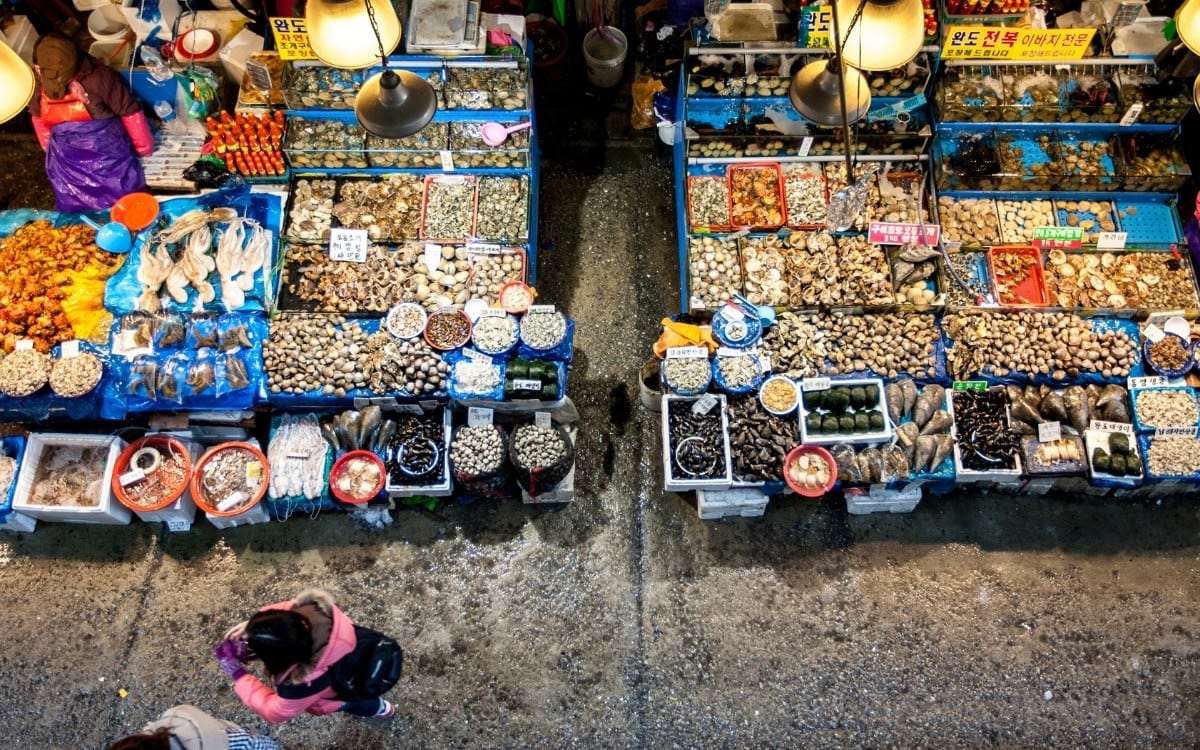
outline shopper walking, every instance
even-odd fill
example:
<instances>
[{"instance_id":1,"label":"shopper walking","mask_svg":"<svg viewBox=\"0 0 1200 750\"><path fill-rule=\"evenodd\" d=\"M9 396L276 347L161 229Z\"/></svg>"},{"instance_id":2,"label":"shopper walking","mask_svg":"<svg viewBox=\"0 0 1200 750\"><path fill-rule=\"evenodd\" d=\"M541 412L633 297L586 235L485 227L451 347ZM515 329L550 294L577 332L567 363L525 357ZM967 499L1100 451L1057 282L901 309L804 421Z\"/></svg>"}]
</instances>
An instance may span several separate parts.
<instances>
[{"instance_id":1,"label":"shopper walking","mask_svg":"<svg viewBox=\"0 0 1200 750\"><path fill-rule=\"evenodd\" d=\"M307 712L316 716L342 712L365 718L390 719L394 714L394 705L380 696L399 680L402 664L402 652L396 641L368 628L356 626L325 591L310 588L287 601L263 607L248 620L232 628L213 650L222 669L233 679L235 693L251 709L273 725ZM267 676L265 681L247 672L244 665L255 659L261 660Z\"/></svg>"},{"instance_id":2,"label":"shopper walking","mask_svg":"<svg viewBox=\"0 0 1200 750\"><path fill-rule=\"evenodd\" d=\"M271 738L238 726L230 722L215 718L198 708L188 705L180 705L167 710L158 720L146 725L140 733L117 740L109 746L108 750L280 750L280 746Z\"/></svg>"}]
</instances>

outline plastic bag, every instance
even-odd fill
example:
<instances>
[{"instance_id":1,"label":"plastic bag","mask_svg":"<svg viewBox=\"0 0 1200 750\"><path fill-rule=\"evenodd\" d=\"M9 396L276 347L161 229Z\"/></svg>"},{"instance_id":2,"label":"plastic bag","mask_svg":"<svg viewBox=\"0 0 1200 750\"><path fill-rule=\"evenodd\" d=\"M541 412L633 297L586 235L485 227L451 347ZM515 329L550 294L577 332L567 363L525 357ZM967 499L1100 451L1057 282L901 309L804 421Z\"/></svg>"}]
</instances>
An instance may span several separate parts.
<instances>
[{"instance_id":1,"label":"plastic bag","mask_svg":"<svg viewBox=\"0 0 1200 750\"><path fill-rule=\"evenodd\" d=\"M187 345L189 349L218 348L220 341L220 332L217 316L209 314L192 316L188 330Z\"/></svg>"},{"instance_id":2,"label":"plastic bag","mask_svg":"<svg viewBox=\"0 0 1200 750\"><path fill-rule=\"evenodd\" d=\"M631 125L633 129L644 129L654 127L658 124L654 109L654 95L666 89L661 79L639 74L632 83L632 94L633 102L631 112Z\"/></svg>"},{"instance_id":3,"label":"plastic bag","mask_svg":"<svg viewBox=\"0 0 1200 750\"><path fill-rule=\"evenodd\" d=\"M179 352L160 358L157 382L157 394L159 401L182 405L190 391L188 380L188 375L191 363L190 357L185 353Z\"/></svg>"},{"instance_id":4,"label":"plastic bag","mask_svg":"<svg viewBox=\"0 0 1200 750\"><path fill-rule=\"evenodd\" d=\"M108 117L103 119L60 123L52 128L46 155L46 172L56 197L56 209L61 212L78 213L107 210L123 195L145 189L145 176L120 117Z\"/></svg>"},{"instance_id":5,"label":"plastic bag","mask_svg":"<svg viewBox=\"0 0 1200 750\"><path fill-rule=\"evenodd\" d=\"M217 345L220 350L225 352L236 351L243 348L249 349L254 346L251 330L246 317L238 314L227 314L222 316L216 321L217 339Z\"/></svg>"},{"instance_id":6,"label":"plastic bag","mask_svg":"<svg viewBox=\"0 0 1200 750\"><path fill-rule=\"evenodd\" d=\"M157 358L152 355L142 355L134 359L129 368L129 375L126 381L127 408L131 411L143 411L151 409L156 401L158 396L159 363Z\"/></svg>"},{"instance_id":7,"label":"plastic bag","mask_svg":"<svg viewBox=\"0 0 1200 750\"><path fill-rule=\"evenodd\" d=\"M509 478L507 452L504 448L507 442L505 431L497 425L489 425L498 434L501 448L498 462L491 469L480 471L467 471L464 461L456 462L454 444L462 435L464 430L469 429L475 431L489 429L485 427L469 428L464 424L455 430L450 452L451 466L456 488L465 494L491 499L498 499L509 496ZM472 459L477 456L472 452Z\"/></svg>"},{"instance_id":8,"label":"plastic bag","mask_svg":"<svg viewBox=\"0 0 1200 750\"><path fill-rule=\"evenodd\" d=\"M557 433L565 447L564 455L550 465L538 467L523 466L517 454L516 440L521 427L515 428L509 438L509 456L517 482L529 495L536 496L558 485L570 472L574 464L575 447L563 425L554 424L550 429Z\"/></svg>"},{"instance_id":9,"label":"plastic bag","mask_svg":"<svg viewBox=\"0 0 1200 750\"><path fill-rule=\"evenodd\" d=\"M176 74L176 78L181 91L188 118L195 120L201 120L220 111L219 83L213 71L196 65Z\"/></svg>"},{"instance_id":10,"label":"plastic bag","mask_svg":"<svg viewBox=\"0 0 1200 750\"><path fill-rule=\"evenodd\" d=\"M186 327L184 318L181 314L166 312L153 317L153 343L156 350L173 349L180 347L185 342L186 334Z\"/></svg>"},{"instance_id":11,"label":"plastic bag","mask_svg":"<svg viewBox=\"0 0 1200 750\"><path fill-rule=\"evenodd\" d=\"M248 369L241 355L235 352L223 352L216 355L214 364L215 384L215 395L219 398L231 393L243 390L249 387L252 383Z\"/></svg>"}]
</instances>

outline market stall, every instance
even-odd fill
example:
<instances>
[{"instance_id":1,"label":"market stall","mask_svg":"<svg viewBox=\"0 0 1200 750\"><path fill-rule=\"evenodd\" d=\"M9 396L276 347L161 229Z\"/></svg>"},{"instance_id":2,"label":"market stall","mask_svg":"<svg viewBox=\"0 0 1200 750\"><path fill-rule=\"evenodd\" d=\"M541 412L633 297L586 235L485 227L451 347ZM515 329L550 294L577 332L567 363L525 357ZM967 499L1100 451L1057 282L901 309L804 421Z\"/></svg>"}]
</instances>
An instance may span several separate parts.
<instances>
[{"instance_id":1,"label":"market stall","mask_svg":"<svg viewBox=\"0 0 1200 750\"><path fill-rule=\"evenodd\" d=\"M662 463L667 491L695 490L700 517L760 516L774 493L841 494L851 513L913 510L924 494L967 486L1025 493L1062 492L1155 497L1200 478L1186 456L1197 447L1196 385L1198 288L1174 195L1190 175L1176 140L1191 99L1181 81L1160 82L1147 59L1052 59L1054 63L965 59L959 18L943 7L944 49L928 47L900 69L864 72L870 103L848 129L802 118L788 94L792 76L828 51L700 41L684 58L675 153L681 313L655 345L658 366L642 371L662 391ZM1024 14L996 5L969 20L1009 25ZM844 133L852 134L853 175L847 167Z\"/></svg>"},{"instance_id":2,"label":"market stall","mask_svg":"<svg viewBox=\"0 0 1200 750\"><path fill-rule=\"evenodd\" d=\"M536 292L538 155L527 59L510 54L455 57L393 56L388 62L425 76L437 93L437 115L413 136L384 139L362 130L352 109L359 89L380 69L339 69L312 60L274 61L273 93L243 85L238 107L204 118L215 168L244 178L198 196L158 197L155 216L129 229L125 252L102 251L88 218L103 224L111 217L19 211L0 213L0 255L13 272L0 281L5 356L0 362L0 408L7 420L32 426L4 439L0 461L0 528L31 531L37 521L128 523L134 516L181 531L192 527L198 512L220 529L331 510L386 509L403 502L431 508L440 499L562 503L574 499L575 412L567 395L575 323Z\"/></svg>"}]
</instances>

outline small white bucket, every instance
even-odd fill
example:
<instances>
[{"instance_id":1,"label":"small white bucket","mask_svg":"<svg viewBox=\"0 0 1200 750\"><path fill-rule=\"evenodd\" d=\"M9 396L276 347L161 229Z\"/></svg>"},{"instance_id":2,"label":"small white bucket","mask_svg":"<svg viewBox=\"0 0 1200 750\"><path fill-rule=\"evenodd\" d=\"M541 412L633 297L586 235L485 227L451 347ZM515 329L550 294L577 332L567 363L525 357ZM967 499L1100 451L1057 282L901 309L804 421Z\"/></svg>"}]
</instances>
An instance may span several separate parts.
<instances>
[{"instance_id":1,"label":"small white bucket","mask_svg":"<svg viewBox=\"0 0 1200 750\"><path fill-rule=\"evenodd\" d=\"M95 9L88 15L87 25L88 31L96 42L121 42L130 31L130 26L120 6L109 4Z\"/></svg>"},{"instance_id":2,"label":"small white bucket","mask_svg":"<svg viewBox=\"0 0 1200 750\"><path fill-rule=\"evenodd\" d=\"M598 29L592 29L585 35L582 45L588 79L595 86L605 88L615 86L621 81L628 48L628 43L624 34L615 27L605 26L609 39L601 35Z\"/></svg>"}]
</instances>

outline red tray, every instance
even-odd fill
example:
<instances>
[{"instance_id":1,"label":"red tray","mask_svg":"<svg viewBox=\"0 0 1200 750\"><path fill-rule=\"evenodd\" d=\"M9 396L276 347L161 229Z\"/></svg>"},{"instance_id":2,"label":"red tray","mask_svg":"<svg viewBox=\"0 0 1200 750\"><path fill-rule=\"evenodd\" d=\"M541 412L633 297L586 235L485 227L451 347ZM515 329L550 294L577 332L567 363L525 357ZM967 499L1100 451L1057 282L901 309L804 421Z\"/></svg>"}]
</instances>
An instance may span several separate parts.
<instances>
[{"instance_id":1,"label":"red tray","mask_svg":"<svg viewBox=\"0 0 1200 750\"><path fill-rule=\"evenodd\" d=\"M1005 306L1028 307L1041 307L1048 305L1048 297L1042 267L1042 258L1040 249L1029 246L994 246L988 250L988 258L989 270L998 303ZM1003 274L998 272L998 259L1009 257L1027 258L1028 273L1022 279L1011 274Z\"/></svg>"}]
</instances>

